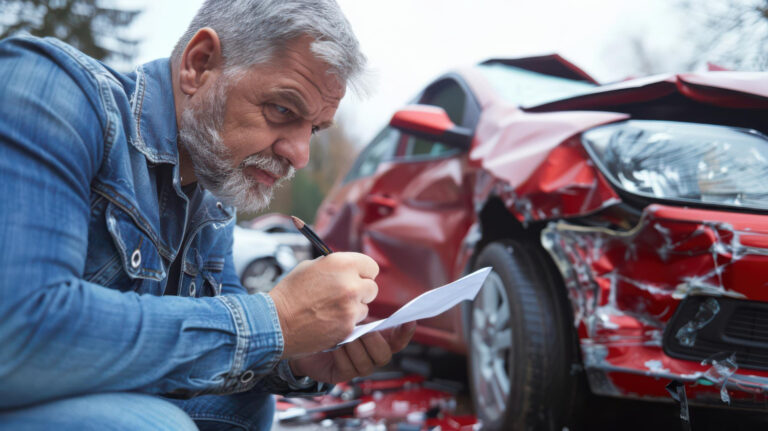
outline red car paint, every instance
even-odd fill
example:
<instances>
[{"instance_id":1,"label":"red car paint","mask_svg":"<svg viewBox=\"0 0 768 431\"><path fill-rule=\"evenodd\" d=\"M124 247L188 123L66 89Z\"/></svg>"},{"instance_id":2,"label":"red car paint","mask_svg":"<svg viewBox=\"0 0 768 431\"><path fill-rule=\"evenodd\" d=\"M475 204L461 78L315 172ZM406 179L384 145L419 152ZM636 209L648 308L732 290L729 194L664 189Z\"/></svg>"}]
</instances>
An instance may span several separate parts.
<instances>
[{"instance_id":1,"label":"red car paint","mask_svg":"<svg viewBox=\"0 0 768 431\"><path fill-rule=\"evenodd\" d=\"M457 72L476 96L480 112L470 150L440 159L382 162L372 175L346 182L334 189L317 212L316 230L334 249L360 251L373 257L381 266L379 298L369 307L372 318L384 317L424 291L464 275L482 243L478 214L491 198L500 200L511 215L523 224L551 222L541 233L542 244L556 262L567 288L591 390L597 394L650 399L670 399L664 387L670 379L688 382L688 396L692 401L717 402L726 397L765 406L764 393L768 388L768 371L729 368L718 362L707 364L668 357L661 347L661 333L683 297L696 292L768 302L768 215L657 204L644 207L639 221L626 220L610 211L623 199L594 163L581 143L580 134L594 127L631 118L621 107L631 104L663 104L672 98L710 106L740 110L768 109L768 75L764 73L714 72L656 76L602 86L589 93L522 108L503 101L480 73L471 68ZM420 324L414 340L466 353L461 309L457 308ZM588 81L592 78L557 56L550 56L531 62L507 61L527 70ZM579 217L592 217L624 227L620 230L579 225L569 220ZM396 155L402 155L403 142L399 143Z\"/></svg>"}]
</instances>

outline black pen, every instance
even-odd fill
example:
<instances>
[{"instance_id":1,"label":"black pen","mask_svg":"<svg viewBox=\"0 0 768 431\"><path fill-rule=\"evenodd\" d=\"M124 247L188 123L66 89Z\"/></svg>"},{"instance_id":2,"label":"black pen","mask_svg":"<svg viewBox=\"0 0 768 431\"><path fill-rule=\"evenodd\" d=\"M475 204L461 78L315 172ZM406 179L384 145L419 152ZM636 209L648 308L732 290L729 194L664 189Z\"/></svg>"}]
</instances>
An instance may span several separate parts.
<instances>
[{"instance_id":1,"label":"black pen","mask_svg":"<svg viewBox=\"0 0 768 431\"><path fill-rule=\"evenodd\" d=\"M300 219L294 216L291 217L296 228L318 249L325 257L333 252L308 225Z\"/></svg>"}]
</instances>

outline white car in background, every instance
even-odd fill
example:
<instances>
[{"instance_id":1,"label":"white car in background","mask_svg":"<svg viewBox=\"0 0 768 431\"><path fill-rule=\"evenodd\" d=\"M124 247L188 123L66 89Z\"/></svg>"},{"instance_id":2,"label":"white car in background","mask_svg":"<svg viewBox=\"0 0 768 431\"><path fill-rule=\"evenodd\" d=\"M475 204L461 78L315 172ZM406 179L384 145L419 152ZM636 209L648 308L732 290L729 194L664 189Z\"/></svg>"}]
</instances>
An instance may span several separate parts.
<instances>
[{"instance_id":1,"label":"white car in background","mask_svg":"<svg viewBox=\"0 0 768 431\"><path fill-rule=\"evenodd\" d=\"M242 222L240 225L244 227L269 233L274 238L281 244L291 246L298 261L314 258L313 251L311 243L298 231L290 217L280 213L268 213L247 221Z\"/></svg>"},{"instance_id":2,"label":"white car in background","mask_svg":"<svg viewBox=\"0 0 768 431\"><path fill-rule=\"evenodd\" d=\"M299 262L290 245L284 244L272 234L259 230L241 227L236 225L234 229L233 240L233 261L236 272L240 279L242 284L251 294L259 292L267 292L272 289L282 276L293 268Z\"/></svg>"}]
</instances>

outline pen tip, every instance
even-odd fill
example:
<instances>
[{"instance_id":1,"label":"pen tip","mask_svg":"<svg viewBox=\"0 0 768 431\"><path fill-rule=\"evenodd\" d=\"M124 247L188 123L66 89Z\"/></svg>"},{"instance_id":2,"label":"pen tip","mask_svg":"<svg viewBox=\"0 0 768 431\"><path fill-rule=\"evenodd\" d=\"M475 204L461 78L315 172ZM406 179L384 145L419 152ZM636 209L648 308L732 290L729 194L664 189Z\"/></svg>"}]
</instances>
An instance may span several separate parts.
<instances>
[{"instance_id":1,"label":"pen tip","mask_svg":"<svg viewBox=\"0 0 768 431\"><path fill-rule=\"evenodd\" d=\"M297 229L302 229L305 225L305 223L300 219L294 216L291 216L291 218L293 221L293 222Z\"/></svg>"}]
</instances>

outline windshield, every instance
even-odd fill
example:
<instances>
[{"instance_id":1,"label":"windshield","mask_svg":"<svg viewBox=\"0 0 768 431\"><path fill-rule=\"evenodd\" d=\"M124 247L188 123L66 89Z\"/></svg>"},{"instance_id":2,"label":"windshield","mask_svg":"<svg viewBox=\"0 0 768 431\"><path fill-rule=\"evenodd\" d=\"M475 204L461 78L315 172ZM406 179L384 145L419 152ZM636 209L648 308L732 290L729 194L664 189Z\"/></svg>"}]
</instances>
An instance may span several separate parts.
<instances>
[{"instance_id":1,"label":"windshield","mask_svg":"<svg viewBox=\"0 0 768 431\"><path fill-rule=\"evenodd\" d=\"M496 63L478 66L481 72L500 96L507 101L518 106L533 106L590 92L597 85L586 82L567 79L538 73L515 67Z\"/></svg>"}]
</instances>

